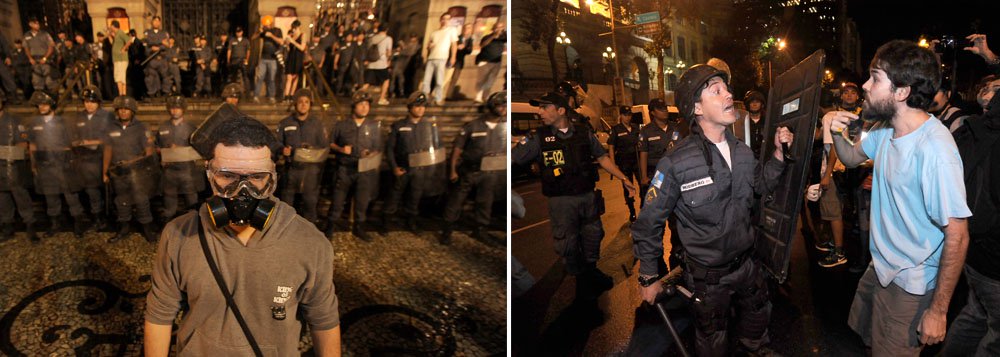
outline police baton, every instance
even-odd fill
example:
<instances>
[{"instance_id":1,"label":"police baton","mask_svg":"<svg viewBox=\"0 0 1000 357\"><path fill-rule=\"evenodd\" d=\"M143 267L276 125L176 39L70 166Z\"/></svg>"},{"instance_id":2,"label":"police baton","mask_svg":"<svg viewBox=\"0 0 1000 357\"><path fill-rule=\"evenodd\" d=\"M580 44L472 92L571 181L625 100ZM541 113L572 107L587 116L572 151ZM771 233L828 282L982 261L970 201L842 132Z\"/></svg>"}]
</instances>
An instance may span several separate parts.
<instances>
[{"instance_id":1,"label":"police baton","mask_svg":"<svg viewBox=\"0 0 1000 357\"><path fill-rule=\"evenodd\" d=\"M679 293L687 300L692 300L693 293L692 293L678 283L681 281L682 269L679 267L674 269L658 282L662 284L664 288L662 294L658 296L654 305L668 330L672 336L678 349L684 357L689 357L690 355L685 348L681 339L674 326L665 306L664 297L672 297Z\"/></svg>"}]
</instances>

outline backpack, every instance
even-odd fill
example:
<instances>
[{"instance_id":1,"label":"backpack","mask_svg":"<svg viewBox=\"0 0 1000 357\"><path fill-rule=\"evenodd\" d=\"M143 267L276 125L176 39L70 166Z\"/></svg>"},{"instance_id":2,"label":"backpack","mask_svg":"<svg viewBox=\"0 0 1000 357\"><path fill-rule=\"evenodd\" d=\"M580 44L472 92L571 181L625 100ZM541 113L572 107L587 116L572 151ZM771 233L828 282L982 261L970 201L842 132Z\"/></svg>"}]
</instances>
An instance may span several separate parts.
<instances>
[{"instance_id":1,"label":"backpack","mask_svg":"<svg viewBox=\"0 0 1000 357\"><path fill-rule=\"evenodd\" d=\"M375 62L380 60L382 54L379 50L378 46L381 42L372 44L368 49L365 55L365 61L371 62ZM381 40L384 41L385 39Z\"/></svg>"}]
</instances>

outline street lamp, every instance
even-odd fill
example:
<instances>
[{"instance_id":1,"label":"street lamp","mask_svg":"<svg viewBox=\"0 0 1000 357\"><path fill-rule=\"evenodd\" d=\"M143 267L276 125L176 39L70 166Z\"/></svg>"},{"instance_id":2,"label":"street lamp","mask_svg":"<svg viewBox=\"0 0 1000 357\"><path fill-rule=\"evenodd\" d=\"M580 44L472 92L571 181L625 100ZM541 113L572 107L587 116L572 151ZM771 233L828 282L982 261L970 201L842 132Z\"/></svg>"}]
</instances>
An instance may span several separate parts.
<instances>
[{"instance_id":1,"label":"street lamp","mask_svg":"<svg viewBox=\"0 0 1000 357\"><path fill-rule=\"evenodd\" d=\"M768 59L768 87L771 87L773 79L772 68L773 56ZM786 47L786 43L782 38L777 38L775 41L776 45L775 46L778 51L783 51Z\"/></svg>"},{"instance_id":2,"label":"street lamp","mask_svg":"<svg viewBox=\"0 0 1000 357\"><path fill-rule=\"evenodd\" d=\"M566 34L565 32L560 32L558 36L556 38L556 42L560 44L568 45L572 44L570 39Z\"/></svg>"},{"instance_id":3,"label":"street lamp","mask_svg":"<svg viewBox=\"0 0 1000 357\"><path fill-rule=\"evenodd\" d=\"M617 56L611 47L607 47L603 55L604 58L610 60L615 58Z\"/></svg>"}]
</instances>

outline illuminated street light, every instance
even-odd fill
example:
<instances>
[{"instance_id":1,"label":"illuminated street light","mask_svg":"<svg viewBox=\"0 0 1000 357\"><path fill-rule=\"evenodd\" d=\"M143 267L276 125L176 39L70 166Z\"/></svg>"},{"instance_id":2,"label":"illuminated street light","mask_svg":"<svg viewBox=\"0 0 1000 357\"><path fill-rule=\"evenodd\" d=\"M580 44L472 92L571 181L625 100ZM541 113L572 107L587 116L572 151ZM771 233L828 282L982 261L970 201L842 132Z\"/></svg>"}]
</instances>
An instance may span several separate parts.
<instances>
[{"instance_id":1,"label":"illuminated street light","mask_svg":"<svg viewBox=\"0 0 1000 357\"><path fill-rule=\"evenodd\" d=\"M925 48L929 48L929 44L926 38L921 37L919 40L918 45L921 47Z\"/></svg>"},{"instance_id":2,"label":"illuminated street light","mask_svg":"<svg viewBox=\"0 0 1000 357\"><path fill-rule=\"evenodd\" d=\"M678 64L677 62L676 66L678 69L682 69L686 67L687 65L682 61L678 61Z\"/></svg>"},{"instance_id":3,"label":"illuminated street light","mask_svg":"<svg viewBox=\"0 0 1000 357\"><path fill-rule=\"evenodd\" d=\"M616 53L613 51L611 47L607 47L605 51L602 55L605 59L612 59L616 57Z\"/></svg>"},{"instance_id":4,"label":"illuminated street light","mask_svg":"<svg viewBox=\"0 0 1000 357\"><path fill-rule=\"evenodd\" d=\"M778 49L779 51L784 49L786 46L786 42L783 40L779 38L777 41L778 41Z\"/></svg>"},{"instance_id":5,"label":"illuminated street light","mask_svg":"<svg viewBox=\"0 0 1000 357\"><path fill-rule=\"evenodd\" d=\"M557 36L556 41L557 43L562 44L568 45L571 44L571 40L568 37L565 32L560 32L559 36Z\"/></svg>"}]
</instances>

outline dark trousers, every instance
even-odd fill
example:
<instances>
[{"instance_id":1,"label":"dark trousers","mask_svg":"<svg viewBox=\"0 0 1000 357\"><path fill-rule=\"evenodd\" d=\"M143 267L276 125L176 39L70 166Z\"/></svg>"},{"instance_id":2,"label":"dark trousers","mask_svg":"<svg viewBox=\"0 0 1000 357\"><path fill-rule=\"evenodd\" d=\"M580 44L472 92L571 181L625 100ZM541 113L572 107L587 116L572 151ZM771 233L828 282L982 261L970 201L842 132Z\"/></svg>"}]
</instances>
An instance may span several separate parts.
<instances>
[{"instance_id":1,"label":"dark trousers","mask_svg":"<svg viewBox=\"0 0 1000 357\"><path fill-rule=\"evenodd\" d=\"M193 176L195 161L186 162L168 163L164 165L163 198L164 209L163 216L169 218L174 216L178 212L180 195L184 197L184 205L180 208L185 208L193 206L198 202Z\"/></svg>"},{"instance_id":2,"label":"dark trousers","mask_svg":"<svg viewBox=\"0 0 1000 357\"><path fill-rule=\"evenodd\" d=\"M288 171L288 176L285 187L281 190L281 199L291 206L295 207L296 193L301 194L304 203L302 208L301 215L311 222L315 222L317 218L317 208L320 188L319 185L322 172L322 163L293 163L291 167Z\"/></svg>"},{"instance_id":3,"label":"dark trousers","mask_svg":"<svg viewBox=\"0 0 1000 357\"><path fill-rule=\"evenodd\" d=\"M354 201L354 220L355 224L366 222L367 211L370 203L378 194L378 170L373 170L363 173L359 173L356 168L356 164L352 165L341 164L337 170L334 193L331 207L329 211L329 220L335 220L339 219L347 202L347 195L351 188L355 188Z\"/></svg>"},{"instance_id":4,"label":"dark trousers","mask_svg":"<svg viewBox=\"0 0 1000 357\"><path fill-rule=\"evenodd\" d=\"M737 312L735 320L737 339L748 350L757 350L768 341L767 330L771 309L764 273L760 265L754 259L747 259L735 270L721 275L707 274L701 278L694 278L706 270L697 268L690 264L684 272L684 277L688 287L692 287L697 300L691 306L696 319L696 350L698 356L730 356L728 334L730 309L735 307Z\"/></svg>"},{"instance_id":5,"label":"dark trousers","mask_svg":"<svg viewBox=\"0 0 1000 357\"><path fill-rule=\"evenodd\" d=\"M640 180L639 175L640 173L636 163L620 162L618 166L626 178L628 180L633 181L638 184ZM625 202L630 213L635 213L634 202L635 204L635 197L633 197L625 187L625 183L623 180L622 185L623 193ZM636 195L641 201L645 194L645 191L638 191Z\"/></svg>"},{"instance_id":6,"label":"dark trousers","mask_svg":"<svg viewBox=\"0 0 1000 357\"><path fill-rule=\"evenodd\" d=\"M394 184L387 201L383 209L383 215L387 217L395 215L398 209L399 204L405 193L406 199L404 204L403 211L408 217L415 217L419 215L419 204L428 183L429 179L433 173L434 166L426 166L422 167L410 167L404 175L394 177Z\"/></svg>"},{"instance_id":7,"label":"dark trousers","mask_svg":"<svg viewBox=\"0 0 1000 357\"><path fill-rule=\"evenodd\" d=\"M147 94L150 96L155 96L161 94L168 94L172 85L172 80L167 62L160 57L149 61L143 70L145 83L147 88Z\"/></svg>"},{"instance_id":8,"label":"dark trousers","mask_svg":"<svg viewBox=\"0 0 1000 357\"><path fill-rule=\"evenodd\" d=\"M203 68L199 65L195 67L196 73L196 83L195 92L196 94L205 93L211 93L212 89L211 78L211 74L208 68Z\"/></svg>"},{"instance_id":9,"label":"dark trousers","mask_svg":"<svg viewBox=\"0 0 1000 357\"><path fill-rule=\"evenodd\" d=\"M567 272L573 275L580 274L588 263L596 263L600 257L600 247L604 232L598 209L595 203L595 196L593 191L576 195L548 197L551 223L555 252L564 260Z\"/></svg>"},{"instance_id":10,"label":"dark trousers","mask_svg":"<svg viewBox=\"0 0 1000 357\"><path fill-rule=\"evenodd\" d=\"M47 215L50 217L57 217L62 215L62 200L60 196L64 197L69 208L70 214L73 217L77 217L83 214L84 210L79 200L78 194L74 192L70 193L68 192L61 194L45 194L44 196L46 201Z\"/></svg>"},{"instance_id":11,"label":"dark trousers","mask_svg":"<svg viewBox=\"0 0 1000 357\"><path fill-rule=\"evenodd\" d=\"M0 191L0 223L6 225L13 224L15 209L21 217L24 223L29 224L35 221L32 201L30 195L26 189L22 187L14 187L9 191Z\"/></svg>"},{"instance_id":12,"label":"dark trousers","mask_svg":"<svg viewBox=\"0 0 1000 357\"><path fill-rule=\"evenodd\" d=\"M1000 282L981 274L966 264L965 269L965 276L969 286L968 301L948 330L942 352L942 356L1000 356Z\"/></svg>"},{"instance_id":13,"label":"dark trousers","mask_svg":"<svg viewBox=\"0 0 1000 357\"><path fill-rule=\"evenodd\" d=\"M90 188L85 188L84 191L87 195L89 200L91 211L95 216L100 215L104 212L104 205L103 188L92 187Z\"/></svg>"},{"instance_id":14,"label":"dark trousers","mask_svg":"<svg viewBox=\"0 0 1000 357\"><path fill-rule=\"evenodd\" d=\"M506 177L506 171L479 171L468 173L460 177L458 190L454 192L449 198L444 215L445 222L452 223L459 219L462 213L464 203L471 190L475 188L477 192L475 199L475 222L479 225L488 225L490 221L492 205L494 199L495 185L505 183Z\"/></svg>"},{"instance_id":15,"label":"dark trousers","mask_svg":"<svg viewBox=\"0 0 1000 357\"><path fill-rule=\"evenodd\" d=\"M353 85L355 78L353 78L353 71L351 71L351 65L340 65L336 71L336 83L333 89L335 91L339 94L347 93L349 95Z\"/></svg>"},{"instance_id":16,"label":"dark trousers","mask_svg":"<svg viewBox=\"0 0 1000 357\"><path fill-rule=\"evenodd\" d=\"M14 98L16 94L16 89L17 87L13 77L10 71L6 65L0 62L0 88L2 88L1 92L5 93L7 98Z\"/></svg>"},{"instance_id":17,"label":"dark trousers","mask_svg":"<svg viewBox=\"0 0 1000 357\"><path fill-rule=\"evenodd\" d=\"M115 191L115 197L114 201L117 209L118 222L124 223L132 220L133 216L133 211L140 224L146 224L151 223L153 219L150 206L149 197L143 192L137 188L135 183L128 181L127 176L120 179L115 179L113 183Z\"/></svg>"}]
</instances>

